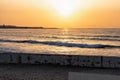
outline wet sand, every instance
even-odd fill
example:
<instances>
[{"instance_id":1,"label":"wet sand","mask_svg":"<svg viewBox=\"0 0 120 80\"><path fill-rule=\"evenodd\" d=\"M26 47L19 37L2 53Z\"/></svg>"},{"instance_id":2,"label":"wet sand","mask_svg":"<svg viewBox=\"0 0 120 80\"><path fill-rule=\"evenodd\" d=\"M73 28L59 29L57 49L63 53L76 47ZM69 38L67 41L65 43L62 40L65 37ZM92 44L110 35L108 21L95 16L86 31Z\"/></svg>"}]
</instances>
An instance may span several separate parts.
<instances>
[{"instance_id":1,"label":"wet sand","mask_svg":"<svg viewBox=\"0 0 120 80\"><path fill-rule=\"evenodd\" d=\"M120 69L108 69L92 68L85 68L77 67L65 66L49 65L40 65L24 64L0 64L0 80L68 80L68 76L69 72L75 72L84 73L82 72L87 73L101 74L110 75L118 75L119 77L120 73Z\"/></svg>"}]
</instances>

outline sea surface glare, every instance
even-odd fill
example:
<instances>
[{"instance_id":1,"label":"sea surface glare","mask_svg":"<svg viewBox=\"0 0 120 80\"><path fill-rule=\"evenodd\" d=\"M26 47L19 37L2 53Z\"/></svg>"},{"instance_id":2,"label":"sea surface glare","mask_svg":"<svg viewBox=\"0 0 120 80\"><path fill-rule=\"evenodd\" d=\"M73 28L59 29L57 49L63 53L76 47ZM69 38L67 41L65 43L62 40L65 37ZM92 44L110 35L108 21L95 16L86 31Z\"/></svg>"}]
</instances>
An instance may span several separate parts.
<instances>
[{"instance_id":1,"label":"sea surface glare","mask_svg":"<svg viewBox=\"0 0 120 80\"><path fill-rule=\"evenodd\" d=\"M115 28L108 29L110 28L104 29L101 28L97 29L0 29L0 51L1 53L5 52L20 53L24 53L41 54L56 54L77 55L93 55L116 56L120 56L120 28L115 29Z\"/></svg>"}]
</instances>

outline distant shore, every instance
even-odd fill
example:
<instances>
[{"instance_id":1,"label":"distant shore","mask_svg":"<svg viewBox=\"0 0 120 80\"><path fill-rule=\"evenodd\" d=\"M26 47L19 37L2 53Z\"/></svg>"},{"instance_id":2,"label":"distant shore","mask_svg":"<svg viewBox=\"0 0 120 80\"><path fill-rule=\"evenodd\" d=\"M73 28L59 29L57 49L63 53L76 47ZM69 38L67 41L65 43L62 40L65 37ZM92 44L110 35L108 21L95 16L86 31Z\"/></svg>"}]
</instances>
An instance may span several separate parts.
<instances>
[{"instance_id":1,"label":"distant shore","mask_svg":"<svg viewBox=\"0 0 120 80\"><path fill-rule=\"evenodd\" d=\"M25 26L27 27L22 26L18 26L10 25L0 25L0 29L58 29L56 28L51 28L39 27L33 27Z\"/></svg>"}]
</instances>

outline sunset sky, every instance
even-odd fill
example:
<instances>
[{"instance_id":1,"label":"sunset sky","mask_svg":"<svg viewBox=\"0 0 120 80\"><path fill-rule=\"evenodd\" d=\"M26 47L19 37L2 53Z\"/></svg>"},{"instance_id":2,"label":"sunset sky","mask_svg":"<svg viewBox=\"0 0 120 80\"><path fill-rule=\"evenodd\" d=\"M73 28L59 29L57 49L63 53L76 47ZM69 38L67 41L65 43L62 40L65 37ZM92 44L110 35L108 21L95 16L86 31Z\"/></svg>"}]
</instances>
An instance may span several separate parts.
<instances>
[{"instance_id":1,"label":"sunset sky","mask_svg":"<svg viewBox=\"0 0 120 80\"><path fill-rule=\"evenodd\" d=\"M9 25L26 26L33 26L37 27L38 26L49 27L68 28L107 28L120 28L120 0L0 0L0 25L5 24Z\"/></svg>"}]
</instances>

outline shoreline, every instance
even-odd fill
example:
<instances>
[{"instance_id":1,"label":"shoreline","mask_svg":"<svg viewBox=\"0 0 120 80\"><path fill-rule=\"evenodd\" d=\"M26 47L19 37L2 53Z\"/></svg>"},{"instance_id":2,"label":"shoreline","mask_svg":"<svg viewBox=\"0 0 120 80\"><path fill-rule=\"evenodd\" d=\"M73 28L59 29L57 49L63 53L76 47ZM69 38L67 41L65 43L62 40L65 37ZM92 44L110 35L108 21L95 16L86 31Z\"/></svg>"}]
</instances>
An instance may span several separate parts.
<instances>
[{"instance_id":1,"label":"shoreline","mask_svg":"<svg viewBox=\"0 0 120 80\"><path fill-rule=\"evenodd\" d=\"M97 65L92 67L87 66L86 64L93 62L96 64L96 60L98 64L99 59L103 57L99 56L91 56L83 55L79 56L75 55L65 55L43 54L39 54L21 53L0 53L0 80L69 80L70 74L71 73L83 74L87 74L88 75L84 77L86 77L93 74L100 76L105 76L109 75L111 79L115 77L120 75L120 68L115 68L113 65L115 64L114 60L115 58L118 62L120 59L118 56L118 61L116 57L114 57L114 59L110 57L106 58L107 59L105 63L107 62L109 63L108 60L109 60L113 61L112 65L110 64L107 64L110 66L104 67L99 67L102 65ZM82 59L84 63L85 66L74 65L70 65L72 60L69 59L73 59L74 60L73 63L75 63L78 57L80 57L80 61ZM59 59L61 59L63 64L62 65L58 64ZM66 61L70 62L70 64L66 63ZM49 62L47 61L51 61L51 58L53 62ZM86 63L89 59L90 61ZM104 78L100 78L101 80ZM95 77L96 79L98 78L96 77ZM110 79L105 79L108 80ZM66 65L67 64L69 65Z\"/></svg>"}]
</instances>

